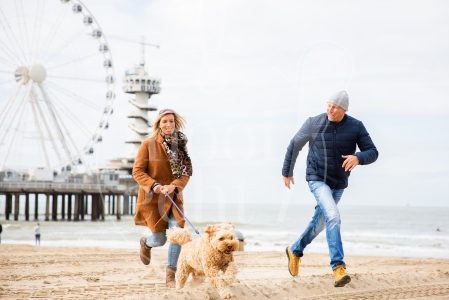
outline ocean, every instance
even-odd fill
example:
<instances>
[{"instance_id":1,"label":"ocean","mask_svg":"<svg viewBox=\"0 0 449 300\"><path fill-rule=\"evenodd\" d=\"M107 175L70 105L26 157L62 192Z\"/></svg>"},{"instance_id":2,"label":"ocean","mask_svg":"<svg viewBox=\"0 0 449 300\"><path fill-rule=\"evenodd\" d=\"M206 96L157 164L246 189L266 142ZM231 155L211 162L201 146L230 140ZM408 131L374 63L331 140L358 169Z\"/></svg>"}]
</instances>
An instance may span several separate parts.
<instances>
[{"instance_id":1,"label":"ocean","mask_svg":"<svg viewBox=\"0 0 449 300\"><path fill-rule=\"evenodd\" d=\"M340 205L340 212L342 220L341 230L345 255L393 256L402 257L437 258L449 259L449 207L350 206ZM191 204L186 206L186 215L201 234L206 225L229 220L233 222L236 228L243 236L245 242L244 251L284 251L286 247L296 240L312 217L314 209L313 205L290 205L221 203L217 204ZM126 248L138 249L140 237L149 235L150 231L145 227L134 225L132 216L123 216L119 222L114 216L106 215L105 220L92 222L88 220L76 222L60 221L43 221L44 217L41 213L39 222L41 226L41 246L64 246ZM34 227L37 221L23 221L23 214L18 221L5 221L4 214L0 214L0 222L3 226L2 244L34 244ZM328 253L325 230L307 247L306 252ZM195 234L186 221L186 225L195 238Z\"/></svg>"}]
</instances>

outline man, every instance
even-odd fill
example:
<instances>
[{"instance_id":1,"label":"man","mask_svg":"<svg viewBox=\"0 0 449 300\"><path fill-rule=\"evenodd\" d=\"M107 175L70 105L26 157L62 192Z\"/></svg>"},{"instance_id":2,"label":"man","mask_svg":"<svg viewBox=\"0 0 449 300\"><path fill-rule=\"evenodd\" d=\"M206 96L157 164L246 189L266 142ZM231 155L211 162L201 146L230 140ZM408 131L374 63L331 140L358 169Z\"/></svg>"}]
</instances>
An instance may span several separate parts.
<instances>
[{"instance_id":1,"label":"man","mask_svg":"<svg viewBox=\"0 0 449 300\"><path fill-rule=\"evenodd\" d=\"M35 236L35 240L36 246L39 245L40 247L40 240L41 232L40 225L38 222L37 224L34 228Z\"/></svg>"},{"instance_id":2,"label":"man","mask_svg":"<svg viewBox=\"0 0 449 300\"><path fill-rule=\"evenodd\" d=\"M349 104L348 94L344 91L340 91L331 97L327 103L327 112L308 119L291 141L287 149L282 171L283 180L286 187L290 189L290 185L294 184L293 171L296 160L300 150L309 142L309 150L307 160L306 178L310 189L316 200L317 204L313 218L296 242L286 248L289 271L292 276L297 276L299 272L299 264L305 248L325 228L330 257L330 263L334 276L334 287L342 287L351 281L350 277L346 273L346 265L344 261L344 254L340 231L341 220L337 205L345 189L348 185L348 178L352 170L358 165L365 165L375 162L378 156L378 152L362 122L346 114ZM361 151L356 153L356 145Z\"/></svg>"}]
</instances>

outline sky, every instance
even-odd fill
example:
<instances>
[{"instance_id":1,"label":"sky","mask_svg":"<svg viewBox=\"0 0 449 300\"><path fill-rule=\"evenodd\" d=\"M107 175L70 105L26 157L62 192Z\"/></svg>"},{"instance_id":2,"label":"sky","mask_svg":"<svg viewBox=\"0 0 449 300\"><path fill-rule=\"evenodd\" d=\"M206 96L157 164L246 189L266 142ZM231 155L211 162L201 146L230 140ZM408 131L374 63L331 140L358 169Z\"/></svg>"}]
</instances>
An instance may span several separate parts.
<instances>
[{"instance_id":1,"label":"sky","mask_svg":"<svg viewBox=\"0 0 449 300\"><path fill-rule=\"evenodd\" d=\"M286 149L291 139L306 119L324 112L327 99L338 90L346 90L349 95L349 109L347 113L363 122L379 151L379 158L374 164L358 167L352 172L341 205L449 206L449 197L445 189L449 182L449 141L447 113L449 106L449 3L445 1L297 1L290 0L248 1L171 1L83 0L108 39L117 80L114 113L110 119L110 125L94 155L95 162L99 164L116 157L131 155L134 149L123 141L133 133L127 126L131 121L126 116L133 108L126 100L133 96L122 93L121 82L124 72L140 62L140 37L145 36L147 42L159 44L161 48L145 47L146 68L149 74L162 78L162 92L148 100L161 108L173 108L187 119L186 133L189 138L189 151L193 161L194 173L186 191L186 198L200 205L233 203L248 204L266 203L295 204L315 204L305 180L306 146L300 154L295 167L295 186L289 191L282 183L281 169ZM117 38L135 39L136 43L126 42Z\"/></svg>"}]
</instances>

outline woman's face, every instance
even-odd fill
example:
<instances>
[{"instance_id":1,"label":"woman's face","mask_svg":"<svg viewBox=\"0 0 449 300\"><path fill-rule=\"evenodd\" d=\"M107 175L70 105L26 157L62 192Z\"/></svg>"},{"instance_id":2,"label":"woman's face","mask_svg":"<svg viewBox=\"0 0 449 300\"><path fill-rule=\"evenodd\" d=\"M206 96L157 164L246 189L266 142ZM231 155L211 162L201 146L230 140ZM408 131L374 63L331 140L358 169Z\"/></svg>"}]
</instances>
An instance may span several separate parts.
<instances>
[{"instance_id":1,"label":"woman's face","mask_svg":"<svg viewBox=\"0 0 449 300\"><path fill-rule=\"evenodd\" d=\"M159 126L164 134L169 135L170 135L174 132L175 128L175 124L174 115L172 114L165 114L161 119Z\"/></svg>"}]
</instances>

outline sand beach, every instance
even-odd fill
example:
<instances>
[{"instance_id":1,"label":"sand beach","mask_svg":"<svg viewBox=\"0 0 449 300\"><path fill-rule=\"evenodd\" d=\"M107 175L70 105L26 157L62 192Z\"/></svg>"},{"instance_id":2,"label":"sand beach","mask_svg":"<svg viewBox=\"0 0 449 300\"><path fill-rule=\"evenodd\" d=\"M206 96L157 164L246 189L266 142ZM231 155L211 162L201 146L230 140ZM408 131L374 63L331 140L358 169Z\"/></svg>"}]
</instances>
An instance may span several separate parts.
<instances>
[{"instance_id":1,"label":"sand beach","mask_svg":"<svg viewBox=\"0 0 449 300\"><path fill-rule=\"evenodd\" d=\"M37 298L44 299L204 299L221 299L208 281L194 287L188 282L183 290L173 290L165 287L165 276L166 250L154 250L151 264L147 267L140 262L138 249L112 249L93 247L39 247L28 245L1 244L0 249L0 298L5 299ZM449 299L449 260L412 258L353 256L345 257L352 282L344 288L334 288L327 254L306 254L301 261L299 278L292 278L286 268L287 261L285 253L275 251L261 252L235 252L235 263L239 270L236 281L231 287L234 299L436 299Z\"/></svg>"}]
</instances>

